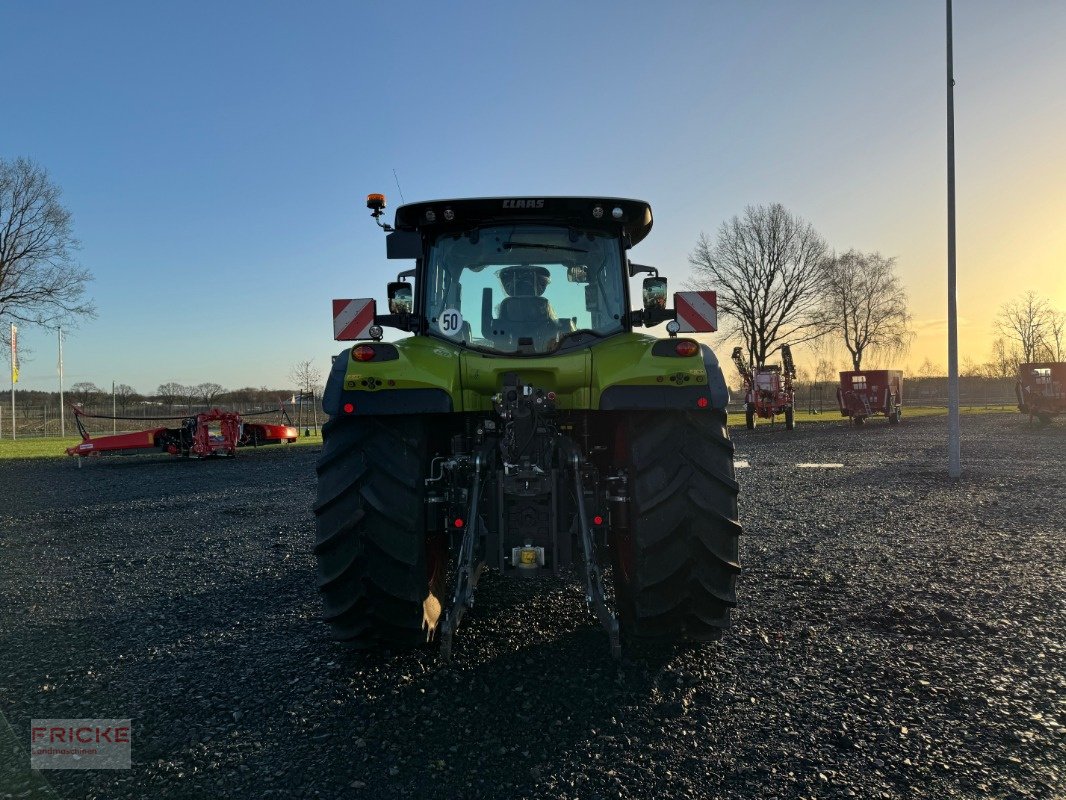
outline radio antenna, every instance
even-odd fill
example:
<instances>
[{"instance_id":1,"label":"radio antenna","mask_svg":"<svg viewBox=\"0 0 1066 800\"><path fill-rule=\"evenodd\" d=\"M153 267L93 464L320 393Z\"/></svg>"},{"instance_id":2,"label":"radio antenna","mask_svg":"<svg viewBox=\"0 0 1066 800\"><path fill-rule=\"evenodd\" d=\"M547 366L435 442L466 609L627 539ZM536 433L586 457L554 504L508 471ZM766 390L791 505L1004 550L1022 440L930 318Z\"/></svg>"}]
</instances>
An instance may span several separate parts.
<instances>
[{"instance_id":1,"label":"radio antenna","mask_svg":"<svg viewBox=\"0 0 1066 800\"><path fill-rule=\"evenodd\" d=\"M399 183L397 174L395 168L393 168L394 179L396 183L399 192L401 196L401 201L406 204L406 201Z\"/></svg>"}]
</instances>

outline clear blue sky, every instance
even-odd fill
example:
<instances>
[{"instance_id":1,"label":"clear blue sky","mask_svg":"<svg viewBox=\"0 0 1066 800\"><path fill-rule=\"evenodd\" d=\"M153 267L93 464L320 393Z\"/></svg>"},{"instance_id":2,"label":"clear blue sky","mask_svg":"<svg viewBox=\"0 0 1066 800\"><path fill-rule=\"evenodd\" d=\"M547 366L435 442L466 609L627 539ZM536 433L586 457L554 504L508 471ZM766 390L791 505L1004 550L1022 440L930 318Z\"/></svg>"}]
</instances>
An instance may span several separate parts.
<instances>
[{"instance_id":1,"label":"clear blue sky","mask_svg":"<svg viewBox=\"0 0 1066 800\"><path fill-rule=\"evenodd\" d=\"M382 190L398 206L394 168L408 201L451 196L575 194L634 196L652 202L656 229L634 256L663 268L680 289L693 241L750 203L781 202L813 223L835 248L877 249L896 257L915 301L920 352L943 352L944 174L943 4L938 2L704 2L375 3L351 2L103 3L10 2L0 5L0 71L4 76L0 155L33 157L64 187L100 313L66 340L67 382L117 380L148 393L164 381L284 387L291 364L312 357L326 370L337 345L331 338L330 298L382 295L398 264L384 259L384 240L364 209L365 193ZM960 271L969 264L987 280L996 265L980 263L991 228L1032 244L1033 218L1018 171L1043 195L1042 257L1063 265L1063 167L1066 4L975 2L956 3L960 215ZM23 367L25 389L55 386L54 335L27 329L22 340L35 351ZM982 357L987 344L989 290L961 291L964 342ZM1018 273L1018 290L1026 280L1066 306L1066 283L1052 272Z\"/></svg>"}]
</instances>

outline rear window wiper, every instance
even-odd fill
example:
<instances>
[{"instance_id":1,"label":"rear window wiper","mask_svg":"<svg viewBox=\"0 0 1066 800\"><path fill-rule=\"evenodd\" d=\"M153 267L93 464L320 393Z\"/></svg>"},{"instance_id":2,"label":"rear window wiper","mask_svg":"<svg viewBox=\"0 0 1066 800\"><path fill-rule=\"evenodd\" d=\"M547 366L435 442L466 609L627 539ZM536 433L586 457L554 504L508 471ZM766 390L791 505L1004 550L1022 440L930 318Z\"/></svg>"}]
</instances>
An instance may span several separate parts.
<instances>
[{"instance_id":1,"label":"rear window wiper","mask_svg":"<svg viewBox=\"0 0 1066 800\"><path fill-rule=\"evenodd\" d=\"M552 244L514 242L506 242L501 245L504 249L523 248L556 250L580 253L587 253L588 249L584 249Z\"/></svg>"}]
</instances>

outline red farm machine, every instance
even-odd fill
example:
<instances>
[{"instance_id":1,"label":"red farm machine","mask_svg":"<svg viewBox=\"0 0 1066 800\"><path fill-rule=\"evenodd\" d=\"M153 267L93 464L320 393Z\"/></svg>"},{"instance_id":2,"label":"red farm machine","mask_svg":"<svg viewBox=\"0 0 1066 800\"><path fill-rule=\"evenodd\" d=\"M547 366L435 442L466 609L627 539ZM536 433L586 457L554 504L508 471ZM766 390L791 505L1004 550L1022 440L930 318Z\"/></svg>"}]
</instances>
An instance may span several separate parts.
<instances>
[{"instance_id":1,"label":"red farm machine","mask_svg":"<svg viewBox=\"0 0 1066 800\"><path fill-rule=\"evenodd\" d=\"M73 411L83 442L66 450L68 455L83 457L107 454L131 454L148 451L157 451L185 457L235 456L238 448L297 441L298 432L282 409L243 415L278 414L289 424L246 423L240 413L215 409L182 418L121 418L127 420L180 421L177 427L161 426L134 432L92 437L85 428L82 418L120 419L89 414L74 405Z\"/></svg>"},{"instance_id":2,"label":"red farm machine","mask_svg":"<svg viewBox=\"0 0 1066 800\"><path fill-rule=\"evenodd\" d=\"M870 416L883 415L887 417L890 424L897 425L901 419L903 372L898 370L864 370L839 372L840 384L837 390L837 397L841 415L851 419L852 424L861 427Z\"/></svg>"},{"instance_id":3,"label":"red farm machine","mask_svg":"<svg viewBox=\"0 0 1066 800\"><path fill-rule=\"evenodd\" d=\"M757 418L774 420L778 414L784 415L785 430L792 430L795 424L794 415L794 406L795 394L793 384L796 374L790 347L784 344L781 349L782 365L761 365L752 369L745 357L741 347L735 347L732 353L732 359L744 382L746 427L750 430L755 428Z\"/></svg>"},{"instance_id":4,"label":"red farm machine","mask_svg":"<svg viewBox=\"0 0 1066 800\"><path fill-rule=\"evenodd\" d=\"M1031 418L1036 417L1045 425L1050 423L1053 417L1066 412L1066 362L1039 362L1019 364L1016 391L1019 410Z\"/></svg>"}]
</instances>

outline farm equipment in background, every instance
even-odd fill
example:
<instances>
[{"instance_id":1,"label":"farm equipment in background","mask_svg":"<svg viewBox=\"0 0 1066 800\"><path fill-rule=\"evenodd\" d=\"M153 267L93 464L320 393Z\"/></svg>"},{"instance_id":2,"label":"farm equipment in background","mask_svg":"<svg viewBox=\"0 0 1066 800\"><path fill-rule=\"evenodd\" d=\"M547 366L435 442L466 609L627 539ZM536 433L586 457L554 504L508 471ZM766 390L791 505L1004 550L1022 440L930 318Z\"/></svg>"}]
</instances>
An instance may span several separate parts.
<instances>
[{"instance_id":1,"label":"farm equipment in background","mask_svg":"<svg viewBox=\"0 0 1066 800\"><path fill-rule=\"evenodd\" d=\"M853 425L862 426L870 416L885 415L893 426L900 423L902 413L902 392L903 372L898 370L840 371L840 384L837 390L837 399L842 417L849 417Z\"/></svg>"},{"instance_id":2,"label":"farm equipment in background","mask_svg":"<svg viewBox=\"0 0 1066 800\"><path fill-rule=\"evenodd\" d=\"M774 420L779 413L784 415L786 430L793 430L795 422L794 418L795 394L793 383L796 373L789 344L781 347L782 365L761 365L753 369L748 363L741 347L735 347L732 353L732 359L744 382L746 428L750 430L755 428L757 418Z\"/></svg>"},{"instance_id":3,"label":"farm equipment in background","mask_svg":"<svg viewBox=\"0 0 1066 800\"><path fill-rule=\"evenodd\" d=\"M389 314L378 315L374 298L333 300L334 338L351 343L335 357L322 402L328 414L318 472L315 555L324 616L335 638L349 647L395 649L439 640L442 657L450 657L455 630L471 605L483 567L524 582L576 573L582 585L580 596L608 634L612 653L619 656L622 638L672 642L716 640L729 625L739 568L737 486L726 420L728 389L712 349L679 334L716 330L715 293L679 291L668 308L667 280L654 268L630 262L629 252L652 228L652 208L642 200L584 197L455 199L407 204L396 210L394 227L380 222L385 196L370 195L366 204L386 236L387 257L413 261L387 288ZM645 272L641 309L630 309L630 278ZM384 325L414 334L382 342ZM640 332L666 322L667 335Z\"/></svg>"},{"instance_id":4,"label":"farm equipment in background","mask_svg":"<svg viewBox=\"0 0 1066 800\"><path fill-rule=\"evenodd\" d=\"M1066 362L1034 362L1019 364L1016 391L1019 410L1024 414L1028 414L1031 422L1034 416L1044 424L1050 424L1053 417L1066 412Z\"/></svg>"},{"instance_id":5,"label":"farm equipment in background","mask_svg":"<svg viewBox=\"0 0 1066 800\"><path fill-rule=\"evenodd\" d=\"M71 406L83 442L66 450L67 455L81 457L120 453L128 454L153 450L186 457L235 456L239 447L250 447L296 441L298 433L284 409L243 414L215 409L184 417L119 417L87 414L79 406ZM92 437L85 428L82 418L135 421L170 421L181 420L177 427L162 426L140 431ZM279 414L288 425L246 422L243 416L254 416L264 414Z\"/></svg>"}]
</instances>

